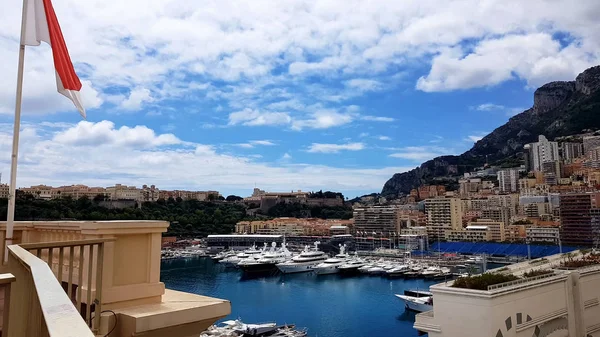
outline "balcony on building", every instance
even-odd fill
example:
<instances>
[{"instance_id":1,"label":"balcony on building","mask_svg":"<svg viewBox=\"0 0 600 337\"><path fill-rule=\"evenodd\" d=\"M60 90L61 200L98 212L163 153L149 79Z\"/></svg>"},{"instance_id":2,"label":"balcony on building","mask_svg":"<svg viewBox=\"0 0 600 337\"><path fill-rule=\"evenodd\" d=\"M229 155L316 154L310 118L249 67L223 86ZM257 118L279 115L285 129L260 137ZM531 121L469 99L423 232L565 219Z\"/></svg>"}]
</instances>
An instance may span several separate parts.
<instances>
[{"instance_id":1,"label":"balcony on building","mask_svg":"<svg viewBox=\"0 0 600 337\"><path fill-rule=\"evenodd\" d=\"M168 227L168 221L136 221L55 221L15 222L12 246L5 247L6 223L0 223L0 254L4 262L0 267L0 316L1 336L19 337L23 336L76 337L105 336L110 333L110 337L154 336L185 337L197 336L218 320L230 314L230 301L167 289L160 279L161 235Z\"/></svg>"},{"instance_id":2,"label":"balcony on building","mask_svg":"<svg viewBox=\"0 0 600 337\"><path fill-rule=\"evenodd\" d=\"M515 275L521 277L516 280L487 286L485 290L452 287L454 280L430 286L434 301L433 310L416 315L414 328L433 337L450 337L457 336L468 337L491 336L501 337L516 336L600 336L600 265L596 264L574 268L566 268L561 262L570 259L577 259L581 257L581 251L577 251L519 263L490 271L494 273ZM524 275L532 270L539 271L535 274Z\"/></svg>"}]
</instances>

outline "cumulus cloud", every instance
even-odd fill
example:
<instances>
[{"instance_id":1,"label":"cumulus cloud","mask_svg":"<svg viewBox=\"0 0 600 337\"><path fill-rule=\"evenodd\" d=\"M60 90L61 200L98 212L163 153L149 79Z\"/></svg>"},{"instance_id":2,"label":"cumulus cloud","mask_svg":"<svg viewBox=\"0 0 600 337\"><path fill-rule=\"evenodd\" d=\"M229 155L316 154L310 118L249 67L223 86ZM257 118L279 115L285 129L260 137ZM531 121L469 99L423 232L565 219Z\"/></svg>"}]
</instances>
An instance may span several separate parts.
<instances>
[{"instance_id":1,"label":"cumulus cloud","mask_svg":"<svg viewBox=\"0 0 600 337\"><path fill-rule=\"evenodd\" d=\"M260 101L255 92L266 94L278 88L295 88L306 76L325 75L337 84L359 93L388 88L380 78L401 67L410 67L416 61L431 68L415 85L422 91L445 91L495 85L517 77L534 86L549 80L572 79L574 75L600 60L600 24L597 18L600 8L598 1L582 0L575 6L568 0L553 1L551 7L545 0L438 1L366 2L359 0L334 0L324 3L302 0L288 3L259 0L244 4L238 2L209 0L201 5L183 2L94 0L87 1L65 0L54 4L77 71L98 93L90 104L98 107L117 87L132 91L123 102L123 108L133 110L147 102L157 103L175 97L190 98L185 94L205 92L207 96L223 98L230 91L227 101L232 105L245 100ZM49 47L27 48L24 105L32 107L26 111L53 112L72 109L54 98L54 73ZM8 79L15 79L21 5L17 2L7 2L0 18L0 72ZM0 112L11 111L15 82L8 80L0 83ZM344 100L353 96L342 92L327 92L319 99ZM285 94L277 92L280 100L291 101L299 95L289 90ZM200 85L190 85L190 78L198 78ZM254 86L254 93L242 92L248 86ZM314 98L308 93L301 93L303 99ZM558 35L567 36L559 41Z\"/></svg>"},{"instance_id":2,"label":"cumulus cloud","mask_svg":"<svg viewBox=\"0 0 600 337\"><path fill-rule=\"evenodd\" d=\"M391 140L391 137L387 136L385 136L381 135L381 136L376 137L380 140L386 141Z\"/></svg>"},{"instance_id":3,"label":"cumulus cloud","mask_svg":"<svg viewBox=\"0 0 600 337\"><path fill-rule=\"evenodd\" d=\"M375 169L344 168L314 164L293 164L265 162L251 156L234 156L218 152L214 147L206 144L184 143L170 136L160 135L145 126L117 127L109 120L96 123L85 122L61 126L24 125L20 147L18 186L26 186L38 184L61 185L79 183L95 186L107 186L117 183L132 185L153 184L163 188L207 189L211 188L230 191L252 190L255 184L267 189L284 190L291 186L306 190L326 188L343 191L370 191L380 189L382 185L393 173L405 171L407 167L386 167ZM8 173L10 165L11 128L10 124L2 124L0 130L0 170ZM165 172L175 172L178 174L165 174Z\"/></svg>"},{"instance_id":4,"label":"cumulus cloud","mask_svg":"<svg viewBox=\"0 0 600 337\"><path fill-rule=\"evenodd\" d=\"M132 128L125 126L119 128L115 128L115 123L105 120L97 123L82 121L72 127L60 132L56 133L52 140L57 143L75 146L94 146L113 145L127 147L138 147L142 148L182 144L185 143L172 134L164 134L156 135L155 131L145 126L136 126Z\"/></svg>"},{"instance_id":5,"label":"cumulus cloud","mask_svg":"<svg viewBox=\"0 0 600 337\"><path fill-rule=\"evenodd\" d=\"M144 103L153 101L150 90L143 88L136 88L132 90L127 98L121 102L120 107L125 110L139 110Z\"/></svg>"},{"instance_id":6,"label":"cumulus cloud","mask_svg":"<svg viewBox=\"0 0 600 337\"><path fill-rule=\"evenodd\" d=\"M338 144L316 143L312 143L310 147L308 148L307 152L314 153L337 153L341 151L359 151L364 149L365 147L364 143L354 143Z\"/></svg>"}]
</instances>

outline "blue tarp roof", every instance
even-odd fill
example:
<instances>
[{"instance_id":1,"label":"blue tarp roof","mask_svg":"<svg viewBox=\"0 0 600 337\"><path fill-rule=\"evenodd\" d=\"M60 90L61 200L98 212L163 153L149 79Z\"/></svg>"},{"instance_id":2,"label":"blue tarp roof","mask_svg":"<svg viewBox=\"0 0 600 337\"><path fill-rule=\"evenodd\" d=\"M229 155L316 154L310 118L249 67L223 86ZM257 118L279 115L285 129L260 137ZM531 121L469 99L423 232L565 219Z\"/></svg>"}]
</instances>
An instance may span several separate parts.
<instances>
[{"instance_id":1,"label":"blue tarp roof","mask_svg":"<svg viewBox=\"0 0 600 337\"><path fill-rule=\"evenodd\" d=\"M485 243L463 242L436 242L430 245L430 252L452 253L469 254L485 254L501 256L527 256L527 244L496 243ZM555 245L530 245L531 255L532 258L537 258L557 254L560 252L560 248ZM567 246L562 246L562 252L564 253L579 249L577 247Z\"/></svg>"}]
</instances>

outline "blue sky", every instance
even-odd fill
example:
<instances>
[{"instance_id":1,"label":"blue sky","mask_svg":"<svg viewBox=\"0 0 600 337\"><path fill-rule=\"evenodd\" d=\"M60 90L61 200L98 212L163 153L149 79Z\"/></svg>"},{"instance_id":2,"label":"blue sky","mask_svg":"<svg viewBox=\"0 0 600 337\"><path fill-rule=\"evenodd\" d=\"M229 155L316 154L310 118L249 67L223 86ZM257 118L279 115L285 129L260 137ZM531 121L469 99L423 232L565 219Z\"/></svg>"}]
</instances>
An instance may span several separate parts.
<instances>
[{"instance_id":1,"label":"blue sky","mask_svg":"<svg viewBox=\"0 0 600 337\"><path fill-rule=\"evenodd\" d=\"M254 186L269 190L336 190L352 196L379 191L391 174L409 169L438 155L460 153L470 148L476 140L532 105L534 88L551 80L571 80L587 67L600 63L600 2L584 0L574 6L568 1L433 1L366 2L362 1L200 1L92 1L53 0L72 59L84 85L82 92L89 119L83 122L68 100L57 94L49 47L27 47L24 90L23 119L18 185L46 184L59 185L82 183L95 186L156 184L160 189L215 189L227 194L249 195ZM13 3L0 16L0 94L0 168L5 182L8 178L21 5Z\"/></svg>"}]
</instances>

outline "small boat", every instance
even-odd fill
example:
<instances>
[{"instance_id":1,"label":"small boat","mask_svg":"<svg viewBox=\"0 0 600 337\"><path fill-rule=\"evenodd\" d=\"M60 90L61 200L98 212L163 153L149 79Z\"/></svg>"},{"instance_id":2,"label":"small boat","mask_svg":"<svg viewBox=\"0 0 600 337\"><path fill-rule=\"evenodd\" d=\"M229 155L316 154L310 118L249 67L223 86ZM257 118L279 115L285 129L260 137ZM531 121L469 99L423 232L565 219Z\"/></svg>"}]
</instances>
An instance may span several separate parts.
<instances>
[{"instance_id":1,"label":"small boat","mask_svg":"<svg viewBox=\"0 0 600 337\"><path fill-rule=\"evenodd\" d=\"M279 250L275 250L276 244L277 243L273 242L272 247L270 251L262 255L257 259L247 259L240 261L237 265L243 272L248 273L256 273L273 271L277 269L276 264L283 263L291 259L292 255L287 249L284 242Z\"/></svg>"},{"instance_id":2,"label":"small boat","mask_svg":"<svg viewBox=\"0 0 600 337\"><path fill-rule=\"evenodd\" d=\"M371 275L376 275L383 274L387 271L383 268L385 267L378 266L374 266L367 270L367 273Z\"/></svg>"},{"instance_id":3,"label":"small boat","mask_svg":"<svg viewBox=\"0 0 600 337\"><path fill-rule=\"evenodd\" d=\"M433 310L433 296L423 297L417 297L402 295L395 294L395 296L399 298L403 301L405 305L405 309L418 312L424 312Z\"/></svg>"},{"instance_id":4,"label":"small boat","mask_svg":"<svg viewBox=\"0 0 600 337\"><path fill-rule=\"evenodd\" d=\"M422 290L405 290L402 296L395 293L395 296L401 299L405 304L405 309L414 311L419 312L423 312L433 310L433 295L431 292Z\"/></svg>"},{"instance_id":5,"label":"small boat","mask_svg":"<svg viewBox=\"0 0 600 337\"><path fill-rule=\"evenodd\" d=\"M363 273L368 273L368 270L374 267L374 265L370 264L364 264L364 265L358 268L358 272Z\"/></svg>"}]
</instances>

